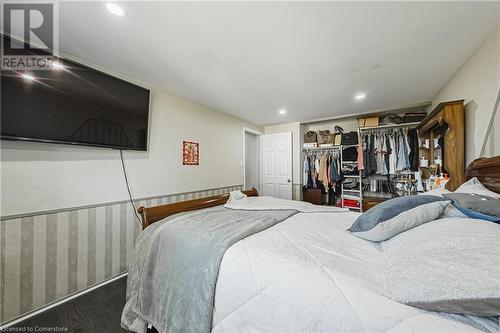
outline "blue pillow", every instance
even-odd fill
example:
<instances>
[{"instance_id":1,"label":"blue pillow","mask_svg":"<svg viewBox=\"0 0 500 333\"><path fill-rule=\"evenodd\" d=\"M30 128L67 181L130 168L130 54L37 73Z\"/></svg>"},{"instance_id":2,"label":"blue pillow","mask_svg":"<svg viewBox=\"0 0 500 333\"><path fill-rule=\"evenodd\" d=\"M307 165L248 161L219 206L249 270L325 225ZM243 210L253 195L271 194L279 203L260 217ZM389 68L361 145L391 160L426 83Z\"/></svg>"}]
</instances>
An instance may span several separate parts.
<instances>
[{"instance_id":1,"label":"blue pillow","mask_svg":"<svg viewBox=\"0 0 500 333\"><path fill-rule=\"evenodd\" d=\"M409 196L394 198L386 201L372 208L357 218L348 231L357 237L372 241L385 241L400 233L427 222L437 219L443 212L450 201L442 197L430 195L419 195L417 196Z\"/></svg>"},{"instance_id":2,"label":"blue pillow","mask_svg":"<svg viewBox=\"0 0 500 333\"><path fill-rule=\"evenodd\" d=\"M452 200L453 205L461 212L467 216L473 218L496 222L500 222L500 199L488 196L471 193L451 193L442 195L447 199Z\"/></svg>"},{"instance_id":3,"label":"blue pillow","mask_svg":"<svg viewBox=\"0 0 500 333\"><path fill-rule=\"evenodd\" d=\"M465 215L472 218L485 220L493 222L500 222L500 217L493 216L487 215L474 211L475 210L465 208L454 204L455 207L461 212Z\"/></svg>"}]
</instances>

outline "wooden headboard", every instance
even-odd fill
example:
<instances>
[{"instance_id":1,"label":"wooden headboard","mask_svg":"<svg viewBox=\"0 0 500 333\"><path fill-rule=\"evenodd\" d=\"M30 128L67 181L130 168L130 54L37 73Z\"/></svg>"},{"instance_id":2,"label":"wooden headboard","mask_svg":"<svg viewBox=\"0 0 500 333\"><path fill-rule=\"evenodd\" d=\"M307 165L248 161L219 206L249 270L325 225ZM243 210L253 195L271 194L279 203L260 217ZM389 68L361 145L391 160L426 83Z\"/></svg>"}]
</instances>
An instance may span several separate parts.
<instances>
[{"instance_id":1,"label":"wooden headboard","mask_svg":"<svg viewBox=\"0 0 500 333\"><path fill-rule=\"evenodd\" d=\"M500 194L500 155L496 156L487 158L480 158L473 161L467 168L466 178L469 179L475 177L486 187L490 190Z\"/></svg>"},{"instance_id":2,"label":"wooden headboard","mask_svg":"<svg viewBox=\"0 0 500 333\"><path fill-rule=\"evenodd\" d=\"M229 194L222 195L214 196L199 199L195 199L168 204L150 207L146 207L142 206L138 208L138 211L141 216L143 229L155 222L163 219L169 216L179 213L212 207L225 204L229 198ZM258 192L254 187L253 189L241 191L248 196L258 196Z\"/></svg>"}]
</instances>

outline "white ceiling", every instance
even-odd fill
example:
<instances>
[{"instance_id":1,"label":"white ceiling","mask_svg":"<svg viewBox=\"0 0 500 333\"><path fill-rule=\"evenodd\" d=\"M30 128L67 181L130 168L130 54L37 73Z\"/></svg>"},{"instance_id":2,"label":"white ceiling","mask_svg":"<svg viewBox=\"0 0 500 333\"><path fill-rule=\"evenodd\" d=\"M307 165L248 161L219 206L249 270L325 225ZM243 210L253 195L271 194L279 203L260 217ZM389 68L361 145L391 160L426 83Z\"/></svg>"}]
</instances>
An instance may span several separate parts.
<instances>
[{"instance_id":1,"label":"white ceiling","mask_svg":"<svg viewBox=\"0 0 500 333\"><path fill-rule=\"evenodd\" d=\"M431 100L456 71L500 23L500 2L479 3L475 2L308 2L197 2L117 2L129 12L125 18L114 16L107 11L103 2L61 2L60 7L60 47L62 51L88 62L193 100L213 108L259 124L307 120L346 115ZM355 102L352 97L359 92L367 93L365 102ZM285 117L277 113L282 107L288 111Z\"/></svg>"}]
</instances>

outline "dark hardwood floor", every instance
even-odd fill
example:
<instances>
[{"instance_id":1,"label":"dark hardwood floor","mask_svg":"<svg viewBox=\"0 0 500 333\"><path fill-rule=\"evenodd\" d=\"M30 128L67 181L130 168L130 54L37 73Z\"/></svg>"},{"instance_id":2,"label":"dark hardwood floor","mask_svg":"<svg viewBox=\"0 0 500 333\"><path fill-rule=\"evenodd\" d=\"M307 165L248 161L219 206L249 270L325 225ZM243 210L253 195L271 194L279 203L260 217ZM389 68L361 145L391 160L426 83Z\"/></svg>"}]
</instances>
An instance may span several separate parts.
<instances>
[{"instance_id":1,"label":"dark hardwood floor","mask_svg":"<svg viewBox=\"0 0 500 333\"><path fill-rule=\"evenodd\" d=\"M54 332L80 332L84 333L91 332L99 333L126 332L120 325L121 312L125 303L126 281L126 277L124 277L51 309L35 316L14 326L15 327L26 327L26 331L33 327L36 332L35 327L55 328Z\"/></svg>"}]
</instances>

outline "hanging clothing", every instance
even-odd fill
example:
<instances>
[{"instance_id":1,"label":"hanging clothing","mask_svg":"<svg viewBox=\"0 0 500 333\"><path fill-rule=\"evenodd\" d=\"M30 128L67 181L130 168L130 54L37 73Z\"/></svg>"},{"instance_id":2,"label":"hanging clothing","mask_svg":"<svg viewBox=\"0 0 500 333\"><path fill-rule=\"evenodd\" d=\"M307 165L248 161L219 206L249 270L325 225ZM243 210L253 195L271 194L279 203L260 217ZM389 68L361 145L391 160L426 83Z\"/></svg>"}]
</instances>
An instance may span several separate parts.
<instances>
[{"instance_id":1,"label":"hanging clothing","mask_svg":"<svg viewBox=\"0 0 500 333\"><path fill-rule=\"evenodd\" d=\"M363 145L362 138L361 136L360 141L358 144L357 151L357 160L358 170L362 171L364 170L364 166L363 149Z\"/></svg>"},{"instance_id":2,"label":"hanging clothing","mask_svg":"<svg viewBox=\"0 0 500 333\"><path fill-rule=\"evenodd\" d=\"M377 168L376 169L375 173L380 175L381 173L382 175L382 141L380 135L381 134L376 134L374 138L375 138L374 146L375 150L375 159Z\"/></svg>"},{"instance_id":3,"label":"hanging clothing","mask_svg":"<svg viewBox=\"0 0 500 333\"><path fill-rule=\"evenodd\" d=\"M319 174L320 164L319 157L318 159L317 155L314 161L315 164L314 165L315 177L317 178Z\"/></svg>"},{"instance_id":4,"label":"hanging clothing","mask_svg":"<svg viewBox=\"0 0 500 333\"><path fill-rule=\"evenodd\" d=\"M307 156L305 156L303 163L303 186L308 187L309 183L309 170L310 172L309 165L309 157Z\"/></svg>"},{"instance_id":5,"label":"hanging clothing","mask_svg":"<svg viewBox=\"0 0 500 333\"><path fill-rule=\"evenodd\" d=\"M312 188L316 188L316 181L315 160L313 156L309 156L309 178L308 187Z\"/></svg>"},{"instance_id":6,"label":"hanging clothing","mask_svg":"<svg viewBox=\"0 0 500 333\"><path fill-rule=\"evenodd\" d=\"M323 189L327 193L329 186L336 183L341 178L340 171L340 151L333 149L330 151L316 152L318 151L308 152L304 158L303 165L303 180L305 188L316 188Z\"/></svg>"},{"instance_id":7,"label":"hanging clothing","mask_svg":"<svg viewBox=\"0 0 500 333\"><path fill-rule=\"evenodd\" d=\"M371 133L370 138L370 152L369 159L370 157L371 174L375 174L376 173L378 169L377 162L377 156L375 139L375 135Z\"/></svg>"},{"instance_id":8,"label":"hanging clothing","mask_svg":"<svg viewBox=\"0 0 500 333\"><path fill-rule=\"evenodd\" d=\"M362 176L367 176L371 174L371 172L370 159L368 158L369 148L369 135L363 135L361 136L362 140L362 148L363 162L364 166L362 172Z\"/></svg>"},{"instance_id":9,"label":"hanging clothing","mask_svg":"<svg viewBox=\"0 0 500 333\"><path fill-rule=\"evenodd\" d=\"M388 140L390 148L389 147L390 150L388 158L388 173L392 175L393 174L395 174L397 166L397 151L399 147L396 144L396 136L395 136L391 134L389 135L388 136ZM399 137L398 140L399 142Z\"/></svg>"},{"instance_id":10,"label":"hanging clothing","mask_svg":"<svg viewBox=\"0 0 500 333\"><path fill-rule=\"evenodd\" d=\"M419 148L418 135L417 130L415 128L408 130L408 135L410 151L409 158L409 164L410 170L414 171L418 171L419 167Z\"/></svg>"},{"instance_id":11,"label":"hanging clothing","mask_svg":"<svg viewBox=\"0 0 500 333\"><path fill-rule=\"evenodd\" d=\"M388 141L385 133L380 134L380 148L380 174L383 175L387 175L388 173L388 145Z\"/></svg>"},{"instance_id":12,"label":"hanging clothing","mask_svg":"<svg viewBox=\"0 0 500 333\"><path fill-rule=\"evenodd\" d=\"M407 169L410 167L409 160L409 154L410 148L408 144L407 138L404 132L405 131L401 131L397 133L401 136L399 136L399 141L397 159L397 171L402 171Z\"/></svg>"},{"instance_id":13,"label":"hanging clothing","mask_svg":"<svg viewBox=\"0 0 500 333\"><path fill-rule=\"evenodd\" d=\"M318 180L323 182L324 186L325 185L329 184L328 165L327 162L329 157L325 154L323 154L319 159L319 165Z\"/></svg>"},{"instance_id":14,"label":"hanging clothing","mask_svg":"<svg viewBox=\"0 0 500 333\"><path fill-rule=\"evenodd\" d=\"M375 174L384 175L392 175L405 170L418 170L418 146L419 148L418 135L416 129L400 128L389 129L371 130L371 132L361 134L361 143L358 149L362 153L358 155L358 167L363 166L363 175L367 176Z\"/></svg>"},{"instance_id":15,"label":"hanging clothing","mask_svg":"<svg viewBox=\"0 0 500 333\"><path fill-rule=\"evenodd\" d=\"M341 179L340 168L340 156L337 154L335 154L331 156L330 165L330 179L331 183L336 183L337 181Z\"/></svg>"}]
</instances>

